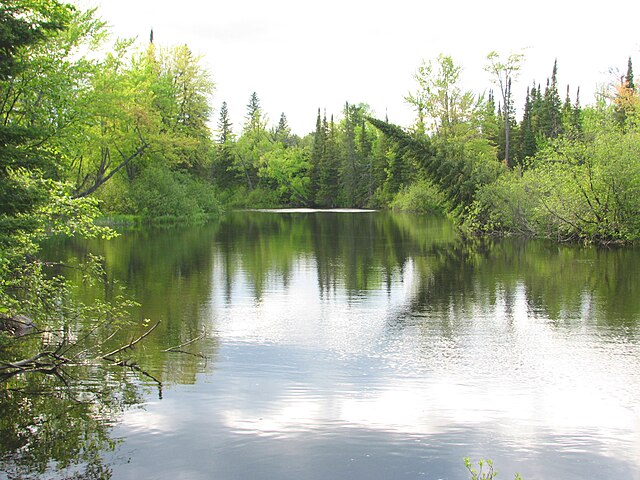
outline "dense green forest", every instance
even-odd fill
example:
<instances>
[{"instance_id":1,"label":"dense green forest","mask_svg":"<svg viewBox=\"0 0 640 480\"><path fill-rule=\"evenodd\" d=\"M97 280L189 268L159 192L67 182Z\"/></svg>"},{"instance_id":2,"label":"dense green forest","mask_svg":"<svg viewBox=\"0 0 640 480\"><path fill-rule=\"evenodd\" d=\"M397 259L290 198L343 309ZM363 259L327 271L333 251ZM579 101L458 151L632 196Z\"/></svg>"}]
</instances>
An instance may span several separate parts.
<instances>
[{"instance_id":1,"label":"dense green forest","mask_svg":"<svg viewBox=\"0 0 640 480\"><path fill-rule=\"evenodd\" d=\"M478 94L461 88L461 68L449 55L422 62L415 74L415 89L404 97L415 112L415 124L401 131L374 119L367 104L346 102L341 112L316 111L316 130L303 137L291 133L284 112L275 125L269 125L256 92L249 96L243 125L233 125L225 101L217 113L212 108L214 85L201 60L186 47L157 46L151 37L143 44L109 38L107 27L95 10L82 11L60 2L4 1L1 94L3 231L6 235L26 220L23 209L52 208L51 192L55 188L59 204L92 206L108 217L132 215L154 221L207 218L226 208L294 206L395 208L420 212L448 212L467 230L603 242L635 240L640 233L638 221L638 111L640 103L630 60L618 83L602 89L595 105L581 106L578 87L561 99L557 63L552 63L546 85L530 84L518 121L512 93L525 56L516 53L503 60L495 51L486 56L486 69L493 79L496 90ZM32 15L27 31L19 23Z\"/></svg>"}]
</instances>

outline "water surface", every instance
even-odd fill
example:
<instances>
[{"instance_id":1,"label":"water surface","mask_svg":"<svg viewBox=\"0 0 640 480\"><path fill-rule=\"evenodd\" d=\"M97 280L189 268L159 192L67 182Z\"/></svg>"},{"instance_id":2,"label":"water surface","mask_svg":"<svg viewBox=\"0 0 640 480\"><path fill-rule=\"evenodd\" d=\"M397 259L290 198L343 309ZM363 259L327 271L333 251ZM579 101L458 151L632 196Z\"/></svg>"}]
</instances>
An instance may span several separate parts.
<instances>
[{"instance_id":1,"label":"water surface","mask_svg":"<svg viewBox=\"0 0 640 480\"><path fill-rule=\"evenodd\" d=\"M163 385L142 376L136 377L140 398L118 415L108 434L121 443L102 454L114 478L201 479L465 479L464 457L493 459L503 479L519 471L525 479L640 479L640 337L638 333L640 252L636 249L605 250L524 241L464 242L447 220L376 212L238 212L213 225L177 229L130 232L111 242L65 243L51 247L71 259L91 251L105 255L108 275L123 282L142 306L133 315L163 322L138 353L140 365ZM205 337L184 348L189 354L162 351L205 333ZM89 289L79 295L96 295Z\"/></svg>"}]
</instances>

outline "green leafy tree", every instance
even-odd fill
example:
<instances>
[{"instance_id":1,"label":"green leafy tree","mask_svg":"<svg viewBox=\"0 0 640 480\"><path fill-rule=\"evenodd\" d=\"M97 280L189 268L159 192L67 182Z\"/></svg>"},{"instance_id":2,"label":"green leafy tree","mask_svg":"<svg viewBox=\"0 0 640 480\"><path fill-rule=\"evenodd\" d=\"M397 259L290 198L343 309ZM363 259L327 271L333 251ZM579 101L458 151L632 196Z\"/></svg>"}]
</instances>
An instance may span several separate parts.
<instances>
[{"instance_id":1,"label":"green leafy tree","mask_svg":"<svg viewBox=\"0 0 640 480\"><path fill-rule=\"evenodd\" d=\"M138 73L129 63L131 42L117 42L112 52L109 52L91 77L91 88L86 93L82 103L86 106L81 120L73 124L73 128L64 139L70 161L67 177L74 182L75 197L84 197L95 194L104 185L119 174L125 175L129 181L133 181L144 167L143 159L148 151L152 137L159 129L160 117L153 109L154 96L151 89L153 80L151 76Z\"/></svg>"},{"instance_id":2,"label":"green leafy tree","mask_svg":"<svg viewBox=\"0 0 640 480\"><path fill-rule=\"evenodd\" d=\"M176 47L159 49L156 60L149 56L144 57L157 64L157 77L153 79L152 88L155 94L154 103L160 115L161 123L159 134L154 141L154 149L167 162L173 166L202 173L206 169L211 135L208 125L210 119L211 109L209 101L213 91L214 85L207 70L201 64L201 57L194 56L186 45Z\"/></svg>"},{"instance_id":3,"label":"green leafy tree","mask_svg":"<svg viewBox=\"0 0 640 480\"><path fill-rule=\"evenodd\" d=\"M433 133L445 138L458 134L457 130L462 125L470 122L477 105L477 98L469 91L463 91L460 86L461 66L455 64L452 57L441 54L436 61L422 62L414 77L418 85L418 90L406 96L405 100L424 116L417 118L417 123L425 124L426 131Z\"/></svg>"},{"instance_id":4,"label":"green leafy tree","mask_svg":"<svg viewBox=\"0 0 640 480\"><path fill-rule=\"evenodd\" d=\"M260 177L269 181L277 191L281 205L308 205L310 201L309 185L310 181L308 174L309 164L309 154L307 150L295 147L287 147L281 143L277 143L273 148L264 154L261 160Z\"/></svg>"}]
</instances>

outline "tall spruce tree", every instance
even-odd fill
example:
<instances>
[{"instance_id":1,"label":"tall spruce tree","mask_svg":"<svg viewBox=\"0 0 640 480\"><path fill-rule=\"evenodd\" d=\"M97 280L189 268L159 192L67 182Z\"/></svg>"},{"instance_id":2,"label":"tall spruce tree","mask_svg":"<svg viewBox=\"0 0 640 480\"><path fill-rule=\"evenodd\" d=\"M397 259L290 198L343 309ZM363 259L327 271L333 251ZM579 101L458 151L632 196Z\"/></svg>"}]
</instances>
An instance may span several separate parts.
<instances>
[{"instance_id":1,"label":"tall spruce tree","mask_svg":"<svg viewBox=\"0 0 640 480\"><path fill-rule=\"evenodd\" d=\"M533 95L535 95L535 89L533 92L528 86L527 90L522 120L520 125L519 134L518 162L523 166L525 159L533 157L537 151L536 140L536 134L534 128L533 106L534 102Z\"/></svg>"},{"instance_id":2,"label":"tall spruce tree","mask_svg":"<svg viewBox=\"0 0 640 480\"><path fill-rule=\"evenodd\" d=\"M214 182L220 185L227 186L235 183L238 173L234 167L234 155L233 153L235 137L233 133L232 126L226 101L224 101L221 106L217 127L217 134L216 157L212 167L212 171Z\"/></svg>"},{"instance_id":3,"label":"tall spruce tree","mask_svg":"<svg viewBox=\"0 0 640 480\"><path fill-rule=\"evenodd\" d=\"M359 189L359 197L363 199L358 203L363 205L370 200L373 195L374 186L373 181L373 142L366 127L366 122L364 116L360 121L360 127L357 132L358 138L358 163L361 167L362 173Z\"/></svg>"},{"instance_id":4,"label":"tall spruce tree","mask_svg":"<svg viewBox=\"0 0 640 480\"><path fill-rule=\"evenodd\" d=\"M635 92L635 84L631 57L629 57L628 62L627 71L625 76L626 82L626 87L633 92Z\"/></svg>"},{"instance_id":5,"label":"tall spruce tree","mask_svg":"<svg viewBox=\"0 0 640 480\"><path fill-rule=\"evenodd\" d=\"M282 143L285 147L289 147L293 145L293 140L286 116L283 111L280 117L278 124L275 128L273 132L273 141Z\"/></svg>"},{"instance_id":6,"label":"tall spruce tree","mask_svg":"<svg viewBox=\"0 0 640 480\"><path fill-rule=\"evenodd\" d=\"M355 117L356 109L346 101L344 111L344 151L343 164L341 170L341 184L346 206L352 207L356 205L357 196L358 174L358 170L355 140L356 140L355 125L357 121Z\"/></svg>"},{"instance_id":7,"label":"tall spruce tree","mask_svg":"<svg viewBox=\"0 0 640 480\"><path fill-rule=\"evenodd\" d=\"M229 116L228 106L226 101L223 101L220 111L218 123L217 125L218 129L218 144L224 144L233 140L232 123Z\"/></svg>"},{"instance_id":8,"label":"tall spruce tree","mask_svg":"<svg viewBox=\"0 0 640 480\"><path fill-rule=\"evenodd\" d=\"M337 141L337 135L336 128L333 115L327 125L326 114L323 121L323 129L325 133L325 138L324 151L321 160L321 166L319 174L319 185L316 197L316 201L319 206L330 208L338 206L338 202L340 190L339 174L340 164L340 159Z\"/></svg>"},{"instance_id":9,"label":"tall spruce tree","mask_svg":"<svg viewBox=\"0 0 640 480\"><path fill-rule=\"evenodd\" d=\"M555 138L560 135L562 126L561 115L562 103L558 92L557 81L557 59L553 67L551 79L547 79L547 84L543 98L543 106L541 123L542 133L545 138Z\"/></svg>"},{"instance_id":10,"label":"tall spruce tree","mask_svg":"<svg viewBox=\"0 0 640 480\"><path fill-rule=\"evenodd\" d=\"M319 188L321 164L322 162L326 146L326 132L323 127L321 112L321 108L318 108L315 131L313 135L313 142L310 160L310 196L312 199L316 199Z\"/></svg>"},{"instance_id":11,"label":"tall spruce tree","mask_svg":"<svg viewBox=\"0 0 640 480\"><path fill-rule=\"evenodd\" d=\"M248 103L246 109L245 121L243 133L260 133L264 131L266 127L266 120L263 113L257 93L253 92L251 95Z\"/></svg>"}]
</instances>

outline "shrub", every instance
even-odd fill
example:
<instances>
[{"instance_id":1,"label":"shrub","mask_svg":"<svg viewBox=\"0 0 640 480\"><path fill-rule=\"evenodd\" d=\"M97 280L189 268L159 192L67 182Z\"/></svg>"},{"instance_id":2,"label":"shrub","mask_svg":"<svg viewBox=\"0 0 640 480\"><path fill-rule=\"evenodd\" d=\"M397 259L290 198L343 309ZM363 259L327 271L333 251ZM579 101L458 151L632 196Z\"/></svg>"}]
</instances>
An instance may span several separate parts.
<instances>
[{"instance_id":1,"label":"shrub","mask_svg":"<svg viewBox=\"0 0 640 480\"><path fill-rule=\"evenodd\" d=\"M216 197L214 188L199 180L195 179L186 173L173 171L162 167L151 167L146 169L132 185L131 190L131 195L137 214L149 218L196 217L206 214L215 214L221 211L220 203Z\"/></svg>"},{"instance_id":2,"label":"shrub","mask_svg":"<svg viewBox=\"0 0 640 480\"><path fill-rule=\"evenodd\" d=\"M443 205L444 201L443 195L434 184L427 180L420 180L410 185L403 187L394 197L389 206L395 210L405 211L428 214L442 214L444 211Z\"/></svg>"}]
</instances>

